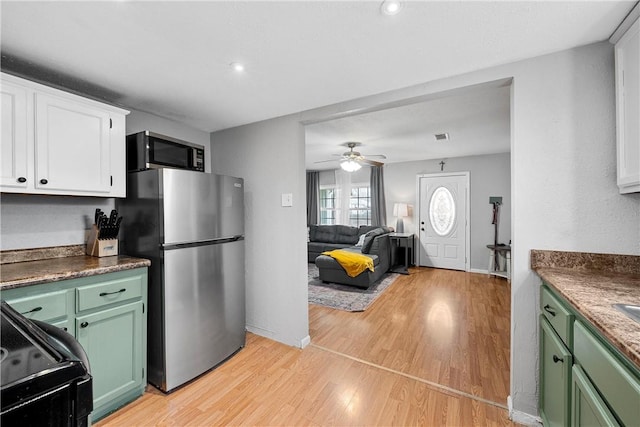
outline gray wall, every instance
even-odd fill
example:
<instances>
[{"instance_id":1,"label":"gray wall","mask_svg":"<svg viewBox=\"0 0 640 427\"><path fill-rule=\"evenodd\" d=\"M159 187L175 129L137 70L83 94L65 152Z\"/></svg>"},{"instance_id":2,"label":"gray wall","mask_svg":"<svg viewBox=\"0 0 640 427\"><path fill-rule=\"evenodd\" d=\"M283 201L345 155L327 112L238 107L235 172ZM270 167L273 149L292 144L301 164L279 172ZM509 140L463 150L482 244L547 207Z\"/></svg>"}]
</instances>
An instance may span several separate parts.
<instances>
[{"instance_id":1,"label":"gray wall","mask_svg":"<svg viewBox=\"0 0 640 427\"><path fill-rule=\"evenodd\" d=\"M116 205L113 198L4 194L0 198L0 250L34 248L65 245L85 244L86 239L86 229L91 227L96 207L108 212ZM210 150L209 133L195 129L182 124L142 112L132 110L126 120L126 134L134 133L143 130L149 130L204 145L206 151ZM209 172L211 168L210 161L206 167ZM126 226L126 217L123 221Z\"/></svg>"},{"instance_id":2,"label":"gray wall","mask_svg":"<svg viewBox=\"0 0 640 427\"><path fill-rule=\"evenodd\" d=\"M500 211L499 233L498 233L500 243L508 243L511 238L511 198L510 157L509 153L453 158L447 159L444 171L449 172L469 171L470 175L470 266L473 271L487 271L489 252L485 245L494 243L494 227L491 223L492 219L492 207L489 203L489 196L503 196L503 204ZM440 173L439 160L385 164L384 168L385 194L387 205L388 226L395 226L396 219L393 215L393 204L400 202L407 203L413 207L409 217L404 219L405 232L419 234L415 222L414 215L417 209L416 178L417 174Z\"/></svg>"},{"instance_id":3,"label":"gray wall","mask_svg":"<svg viewBox=\"0 0 640 427\"><path fill-rule=\"evenodd\" d=\"M220 173L243 177L245 181L245 219L247 314L247 330L293 346L303 347L309 342L308 319L306 222L306 185L304 145L304 130L297 116L288 116L213 133L211 137L214 170ZM281 207L281 195L290 192L293 196L293 207Z\"/></svg>"}]
</instances>

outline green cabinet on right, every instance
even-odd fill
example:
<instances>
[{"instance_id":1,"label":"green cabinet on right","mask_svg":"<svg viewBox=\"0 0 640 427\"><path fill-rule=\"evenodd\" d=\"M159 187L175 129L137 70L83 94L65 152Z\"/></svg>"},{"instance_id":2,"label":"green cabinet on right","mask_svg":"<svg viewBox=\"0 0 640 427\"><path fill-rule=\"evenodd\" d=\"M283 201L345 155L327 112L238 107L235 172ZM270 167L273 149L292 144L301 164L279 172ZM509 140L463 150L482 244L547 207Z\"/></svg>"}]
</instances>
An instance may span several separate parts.
<instances>
[{"instance_id":1,"label":"green cabinet on right","mask_svg":"<svg viewBox=\"0 0 640 427\"><path fill-rule=\"evenodd\" d=\"M620 425L615 418L592 384L583 370L579 365L574 365L572 369L572 415L572 426L589 426L616 427Z\"/></svg>"},{"instance_id":2,"label":"green cabinet on right","mask_svg":"<svg viewBox=\"0 0 640 427\"><path fill-rule=\"evenodd\" d=\"M541 417L545 426L571 426L575 427L590 426L640 426L640 369L619 352L601 335L596 328L546 283L541 287L540 344L540 392L539 401Z\"/></svg>"}]
</instances>

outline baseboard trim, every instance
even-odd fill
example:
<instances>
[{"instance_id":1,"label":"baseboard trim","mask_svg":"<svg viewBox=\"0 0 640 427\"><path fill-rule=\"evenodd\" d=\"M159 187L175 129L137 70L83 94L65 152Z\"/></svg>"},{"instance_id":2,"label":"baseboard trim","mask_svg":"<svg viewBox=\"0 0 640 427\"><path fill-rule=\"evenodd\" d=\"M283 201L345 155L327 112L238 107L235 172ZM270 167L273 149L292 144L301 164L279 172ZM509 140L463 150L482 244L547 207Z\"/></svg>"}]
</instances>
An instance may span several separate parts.
<instances>
[{"instance_id":1,"label":"baseboard trim","mask_svg":"<svg viewBox=\"0 0 640 427\"><path fill-rule=\"evenodd\" d=\"M486 274L484 275L488 274L488 270L479 269L473 268L472 268L468 271L471 273Z\"/></svg>"},{"instance_id":2,"label":"baseboard trim","mask_svg":"<svg viewBox=\"0 0 640 427\"><path fill-rule=\"evenodd\" d=\"M311 343L311 340L309 334L300 341L300 348L303 349Z\"/></svg>"},{"instance_id":3,"label":"baseboard trim","mask_svg":"<svg viewBox=\"0 0 640 427\"><path fill-rule=\"evenodd\" d=\"M510 394L507 398L507 403L509 415L509 418L516 423L528 426L535 426L537 427L542 425L542 421L541 418L524 412L518 411L513 408L513 403Z\"/></svg>"}]
</instances>

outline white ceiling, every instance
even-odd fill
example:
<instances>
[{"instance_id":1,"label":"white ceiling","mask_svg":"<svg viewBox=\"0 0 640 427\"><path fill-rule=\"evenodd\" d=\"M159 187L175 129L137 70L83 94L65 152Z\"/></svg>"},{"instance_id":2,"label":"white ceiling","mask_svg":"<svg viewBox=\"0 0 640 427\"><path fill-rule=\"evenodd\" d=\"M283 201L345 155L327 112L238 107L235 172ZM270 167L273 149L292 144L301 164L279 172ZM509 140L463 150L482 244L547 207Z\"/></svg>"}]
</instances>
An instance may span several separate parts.
<instances>
[{"instance_id":1,"label":"white ceiling","mask_svg":"<svg viewBox=\"0 0 640 427\"><path fill-rule=\"evenodd\" d=\"M70 87L102 100L169 118L205 131L213 131L280 116L608 39L634 5L635 1L510 2L446 1L406 1L400 14L391 17L380 13L380 1L220 1L172 2L121 1L103 2L11 2L0 2L2 68L14 73L26 74L52 84ZM391 162L405 160L425 151L445 158L474 152L473 134L494 135L497 141L508 131L508 123L491 122L508 113L507 88L494 88L483 93L470 93L419 105L309 126L309 162L346 150L337 145L353 138L363 142L362 154L386 154ZM451 145L433 145L429 138L442 130L451 133ZM497 146L475 147L478 153L505 151L504 141ZM228 65L237 61L244 63L247 71L237 74ZM454 143L463 151L451 152ZM329 145L323 152L316 146Z\"/></svg>"}]
</instances>

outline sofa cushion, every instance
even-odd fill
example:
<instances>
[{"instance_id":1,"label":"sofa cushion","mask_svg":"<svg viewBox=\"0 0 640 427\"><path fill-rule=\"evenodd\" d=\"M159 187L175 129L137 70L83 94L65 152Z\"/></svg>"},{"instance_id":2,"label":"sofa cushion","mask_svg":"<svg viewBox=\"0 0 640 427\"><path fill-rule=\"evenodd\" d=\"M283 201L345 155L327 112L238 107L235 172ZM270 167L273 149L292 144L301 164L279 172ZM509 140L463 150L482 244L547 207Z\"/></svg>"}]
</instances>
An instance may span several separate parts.
<instances>
[{"instance_id":1,"label":"sofa cushion","mask_svg":"<svg viewBox=\"0 0 640 427\"><path fill-rule=\"evenodd\" d=\"M310 225L310 242L325 242L334 243L336 236L336 226L329 226L325 225L321 226L315 225Z\"/></svg>"},{"instance_id":2,"label":"sofa cushion","mask_svg":"<svg viewBox=\"0 0 640 427\"><path fill-rule=\"evenodd\" d=\"M361 251L361 252L365 254L369 254L375 238L376 237L387 233L386 232L383 228L376 228L366 233L363 245Z\"/></svg>"},{"instance_id":3,"label":"sofa cushion","mask_svg":"<svg viewBox=\"0 0 640 427\"><path fill-rule=\"evenodd\" d=\"M336 233L334 243L338 243L354 245L358 242L358 228L354 227L342 225L335 225Z\"/></svg>"}]
</instances>

